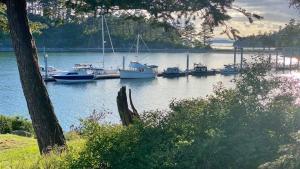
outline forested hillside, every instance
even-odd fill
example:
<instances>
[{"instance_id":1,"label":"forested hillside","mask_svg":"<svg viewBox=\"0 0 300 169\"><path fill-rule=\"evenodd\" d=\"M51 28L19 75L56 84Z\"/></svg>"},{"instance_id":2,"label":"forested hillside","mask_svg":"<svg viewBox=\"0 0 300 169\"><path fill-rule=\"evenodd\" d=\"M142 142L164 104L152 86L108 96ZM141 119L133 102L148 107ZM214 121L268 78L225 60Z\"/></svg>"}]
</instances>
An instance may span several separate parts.
<instances>
[{"instance_id":1,"label":"forested hillside","mask_svg":"<svg viewBox=\"0 0 300 169\"><path fill-rule=\"evenodd\" d=\"M291 19L290 22L283 27L281 27L278 31L272 32L259 33L258 35L254 35L242 38L235 43L240 44L246 47L295 47L300 46L300 23L296 22L294 19Z\"/></svg>"},{"instance_id":2,"label":"forested hillside","mask_svg":"<svg viewBox=\"0 0 300 169\"><path fill-rule=\"evenodd\" d=\"M38 23L39 31L35 32L34 35L38 47L57 48L100 48L102 40L101 33L101 16L97 15L81 15L83 17L73 16L71 11L67 8L67 1L63 0L45 1L47 0L33 0L28 2L28 10L30 22ZM136 37L139 32L142 36L149 48L157 49L188 48L198 48L209 47L211 39L211 33L206 30L199 31L199 33L193 35L194 37L192 41L190 37L184 37L175 29L161 23L156 22L149 19L143 19L136 17L130 17L122 15L106 15L107 27L104 24L106 46L110 48L107 26L111 36L114 48L120 48L129 49L134 47ZM10 38L4 30L0 30L0 47L6 48L11 46Z\"/></svg>"}]
</instances>

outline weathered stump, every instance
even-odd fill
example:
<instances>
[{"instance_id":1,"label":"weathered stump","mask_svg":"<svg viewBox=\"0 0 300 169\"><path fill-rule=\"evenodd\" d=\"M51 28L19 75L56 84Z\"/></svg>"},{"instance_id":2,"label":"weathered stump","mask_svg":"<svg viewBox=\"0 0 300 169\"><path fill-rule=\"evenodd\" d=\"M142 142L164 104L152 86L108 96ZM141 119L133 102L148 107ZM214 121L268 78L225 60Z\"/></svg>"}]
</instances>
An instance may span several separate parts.
<instances>
[{"instance_id":1,"label":"weathered stump","mask_svg":"<svg viewBox=\"0 0 300 169\"><path fill-rule=\"evenodd\" d=\"M123 86L118 93L117 100L117 104L119 113L122 123L124 126L128 126L133 123L135 119L140 119L140 117L138 113L133 104L131 95L131 91L129 88L129 97L130 105L132 110L129 109L128 104L126 91L126 87L124 86Z\"/></svg>"}]
</instances>

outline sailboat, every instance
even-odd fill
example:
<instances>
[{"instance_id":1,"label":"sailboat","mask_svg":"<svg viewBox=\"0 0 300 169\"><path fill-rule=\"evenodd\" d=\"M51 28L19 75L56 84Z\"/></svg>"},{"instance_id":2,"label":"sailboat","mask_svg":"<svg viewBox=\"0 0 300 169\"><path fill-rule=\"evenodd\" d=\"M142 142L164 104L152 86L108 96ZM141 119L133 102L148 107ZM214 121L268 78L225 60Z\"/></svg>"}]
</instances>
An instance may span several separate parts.
<instances>
[{"instance_id":1,"label":"sailboat","mask_svg":"<svg viewBox=\"0 0 300 169\"><path fill-rule=\"evenodd\" d=\"M84 64L86 63L80 64L75 64L74 68L79 68L86 67L84 68L89 69L92 71L96 78L100 76L106 76L113 75L118 76L119 74L118 70L106 70L105 67L105 46L106 40L105 42L104 26L104 24L108 32L108 35L111 46L113 53L115 53L110 34L106 20L105 16L103 15L101 15L101 25L102 47L102 67L100 66L95 66L92 64Z\"/></svg>"},{"instance_id":2,"label":"sailboat","mask_svg":"<svg viewBox=\"0 0 300 169\"><path fill-rule=\"evenodd\" d=\"M120 71L120 78L123 79L138 79L155 78L157 75L157 70L158 66L154 65L151 65L143 64L137 61L131 61L128 69L123 68L123 69L118 71ZM138 58L139 52L139 45L140 37L139 33L137 37L136 51L136 55ZM123 60L123 66L124 64L124 58Z\"/></svg>"}]
</instances>

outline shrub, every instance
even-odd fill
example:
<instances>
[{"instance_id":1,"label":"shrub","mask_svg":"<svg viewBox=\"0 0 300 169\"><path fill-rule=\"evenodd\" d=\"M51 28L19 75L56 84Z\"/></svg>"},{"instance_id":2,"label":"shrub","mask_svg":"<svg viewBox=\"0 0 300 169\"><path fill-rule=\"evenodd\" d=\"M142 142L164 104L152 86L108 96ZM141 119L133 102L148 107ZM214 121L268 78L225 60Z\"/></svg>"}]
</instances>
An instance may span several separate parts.
<instances>
[{"instance_id":1,"label":"shrub","mask_svg":"<svg viewBox=\"0 0 300 169\"><path fill-rule=\"evenodd\" d=\"M158 111L145 113L142 121L138 121L129 127L100 125L94 121L84 121L82 130L87 140L86 149L81 153L79 158L72 163L71 168L92 168L137 169L160 168L164 169L175 168L208 169L216 168L247 169L257 168L260 164L278 157L277 149L279 145L292 143L291 133L300 129L299 123L300 112L299 106L296 104L298 89L294 82L268 75L265 68L269 67L263 59L260 62L249 66L236 82L236 89L225 89L220 85L216 86L214 94L202 99L174 101L170 104L171 112L162 112Z\"/></svg>"},{"instance_id":2,"label":"shrub","mask_svg":"<svg viewBox=\"0 0 300 169\"><path fill-rule=\"evenodd\" d=\"M28 132L33 133L33 128L31 123L28 119L16 116L14 117L12 117L0 115L0 134L2 134L11 133L12 131L19 130L23 130Z\"/></svg>"}]
</instances>

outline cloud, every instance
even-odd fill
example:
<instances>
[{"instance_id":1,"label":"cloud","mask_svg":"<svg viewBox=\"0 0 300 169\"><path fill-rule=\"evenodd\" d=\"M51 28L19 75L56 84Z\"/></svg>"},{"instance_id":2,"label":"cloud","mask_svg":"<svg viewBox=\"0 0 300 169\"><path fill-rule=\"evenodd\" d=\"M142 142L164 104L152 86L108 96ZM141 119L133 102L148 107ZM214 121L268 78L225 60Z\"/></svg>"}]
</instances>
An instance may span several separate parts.
<instances>
[{"instance_id":1,"label":"cloud","mask_svg":"<svg viewBox=\"0 0 300 169\"><path fill-rule=\"evenodd\" d=\"M284 26L291 18L295 18L295 19L299 18L300 14L300 10L294 8L289 6L288 0L237 0L234 2L234 6L237 6L247 10L247 11L258 14L264 17L264 19L260 21L256 21L252 24L249 24L247 18L240 13L233 11L228 12L232 16L232 20L228 22L232 27L236 28L240 31L242 36L248 36L246 35L256 34L260 32L268 32L278 30L280 26ZM218 34L222 28L216 28L216 37L223 37Z\"/></svg>"}]
</instances>

